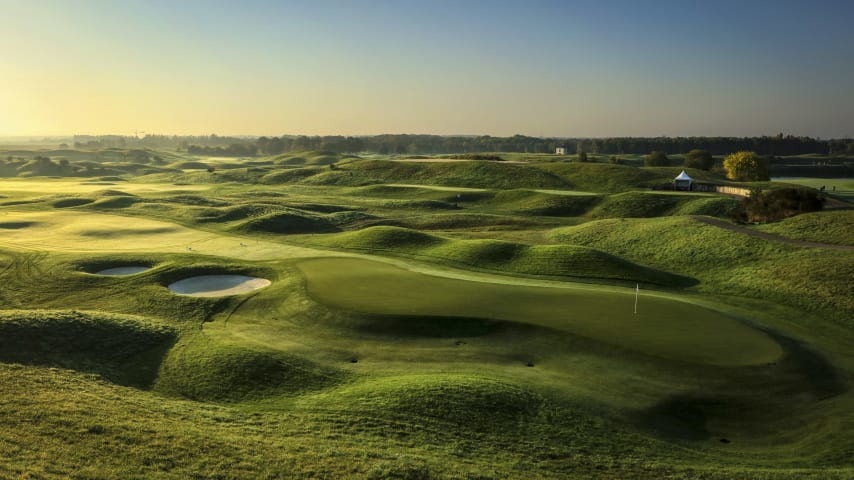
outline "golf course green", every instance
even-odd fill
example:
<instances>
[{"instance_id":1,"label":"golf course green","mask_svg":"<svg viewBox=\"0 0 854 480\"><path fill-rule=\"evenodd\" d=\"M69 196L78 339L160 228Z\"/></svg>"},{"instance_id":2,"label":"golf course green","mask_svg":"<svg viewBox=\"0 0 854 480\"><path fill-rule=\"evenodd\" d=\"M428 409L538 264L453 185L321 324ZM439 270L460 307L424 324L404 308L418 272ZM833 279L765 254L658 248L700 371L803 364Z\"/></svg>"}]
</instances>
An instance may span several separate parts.
<instances>
[{"instance_id":1,"label":"golf course green","mask_svg":"<svg viewBox=\"0 0 854 480\"><path fill-rule=\"evenodd\" d=\"M648 354L676 360L726 366L758 365L775 361L783 352L779 344L767 335L732 318L690 303L644 294L639 299L638 313L634 314L634 298L632 294L582 289L500 285L437 277L413 272L385 263L361 259L333 257L301 261L297 264L306 277L308 293L321 303L341 309L373 314L460 318L459 322L475 318L532 324L575 334Z\"/></svg>"}]
</instances>

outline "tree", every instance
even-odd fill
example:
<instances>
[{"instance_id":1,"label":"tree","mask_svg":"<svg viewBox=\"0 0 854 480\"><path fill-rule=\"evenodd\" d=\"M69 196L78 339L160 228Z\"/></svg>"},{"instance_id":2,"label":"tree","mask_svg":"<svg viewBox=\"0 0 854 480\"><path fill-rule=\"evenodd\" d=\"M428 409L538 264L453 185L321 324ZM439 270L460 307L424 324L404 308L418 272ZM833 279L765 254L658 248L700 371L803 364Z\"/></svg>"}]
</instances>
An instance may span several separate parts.
<instances>
[{"instance_id":1,"label":"tree","mask_svg":"<svg viewBox=\"0 0 854 480\"><path fill-rule=\"evenodd\" d=\"M723 166L727 173L727 178L736 181L766 181L770 179L768 172L768 159L750 151L741 151L729 155L724 159Z\"/></svg>"},{"instance_id":2,"label":"tree","mask_svg":"<svg viewBox=\"0 0 854 480\"><path fill-rule=\"evenodd\" d=\"M588 162L588 158L587 153L583 150L582 150L578 152L577 157L577 161L580 162Z\"/></svg>"},{"instance_id":3,"label":"tree","mask_svg":"<svg viewBox=\"0 0 854 480\"><path fill-rule=\"evenodd\" d=\"M685 167L705 170L709 170L714 164L714 159L710 153L706 150L694 149L686 154L684 163Z\"/></svg>"},{"instance_id":4,"label":"tree","mask_svg":"<svg viewBox=\"0 0 854 480\"><path fill-rule=\"evenodd\" d=\"M750 222L771 222L803 213L820 211L823 207L825 201L819 193L812 189L798 188L780 188L768 191L752 190L750 195L742 200L738 207L732 213L733 219L741 223Z\"/></svg>"},{"instance_id":5,"label":"tree","mask_svg":"<svg viewBox=\"0 0 854 480\"><path fill-rule=\"evenodd\" d=\"M650 167L648 166L659 167L665 167L670 166L670 161L664 152L658 151L654 151L644 157L644 165Z\"/></svg>"}]
</instances>

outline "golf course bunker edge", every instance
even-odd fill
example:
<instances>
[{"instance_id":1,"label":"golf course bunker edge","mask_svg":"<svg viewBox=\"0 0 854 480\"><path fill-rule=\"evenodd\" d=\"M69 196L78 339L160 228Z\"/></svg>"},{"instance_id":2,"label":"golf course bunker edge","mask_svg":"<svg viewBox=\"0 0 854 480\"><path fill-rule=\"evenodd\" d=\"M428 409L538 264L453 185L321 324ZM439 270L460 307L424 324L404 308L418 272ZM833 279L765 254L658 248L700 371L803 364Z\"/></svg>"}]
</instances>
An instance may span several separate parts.
<instances>
[{"instance_id":1,"label":"golf course bunker edge","mask_svg":"<svg viewBox=\"0 0 854 480\"><path fill-rule=\"evenodd\" d=\"M130 275L143 272L151 269L152 267L140 265L127 265L129 266L114 267L101 270L94 273L95 275L118 276Z\"/></svg>"},{"instance_id":2,"label":"golf course bunker edge","mask_svg":"<svg viewBox=\"0 0 854 480\"><path fill-rule=\"evenodd\" d=\"M172 292L177 294L198 297L217 297L242 294L269 286L272 283L266 279L241 275L204 275L186 278L168 285L168 287Z\"/></svg>"}]
</instances>

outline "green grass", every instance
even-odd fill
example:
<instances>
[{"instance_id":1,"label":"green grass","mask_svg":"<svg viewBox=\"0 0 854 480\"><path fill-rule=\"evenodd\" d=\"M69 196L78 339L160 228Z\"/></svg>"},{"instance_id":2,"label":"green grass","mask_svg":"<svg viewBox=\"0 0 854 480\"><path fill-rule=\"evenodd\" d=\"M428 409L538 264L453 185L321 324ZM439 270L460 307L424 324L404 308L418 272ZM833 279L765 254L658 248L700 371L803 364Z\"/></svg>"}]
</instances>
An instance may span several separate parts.
<instances>
[{"instance_id":1,"label":"green grass","mask_svg":"<svg viewBox=\"0 0 854 480\"><path fill-rule=\"evenodd\" d=\"M149 386L157 376L161 358L173 344L177 333L174 329L148 321L142 318L95 312L24 310L0 311L0 361L29 364L55 366L99 374L116 383L144 387Z\"/></svg>"},{"instance_id":2,"label":"green grass","mask_svg":"<svg viewBox=\"0 0 854 480\"><path fill-rule=\"evenodd\" d=\"M273 213L251 219L237 227L240 231L282 234L321 233L333 232L338 230L333 223L326 219L318 216L295 211L283 212Z\"/></svg>"},{"instance_id":3,"label":"green grass","mask_svg":"<svg viewBox=\"0 0 854 480\"><path fill-rule=\"evenodd\" d=\"M824 185L826 194L850 202L854 201L854 179L848 178L833 178L829 179L819 178L802 178L782 178L775 181L775 183L803 185L812 188L819 189Z\"/></svg>"},{"instance_id":4,"label":"green grass","mask_svg":"<svg viewBox=\"0 0 854 480\"><path fill-rule=\"evenodd\" d=\"M301 357L277 350L235 341L225 341L202 334L186 335L180 345L173 349L165 360L159 376L156 387L159 391L196 400L237 401L260 397L298 393L327 387L341 381L345 375L333 369L321 367Z\"/></svg>"},{"instance_id":5,"label":"green grass","mask_svg":"<svg viewBox=\"0 0 854 480\"><path fill-rule=\"evenodd\" d=\"M854 259L850 254L840 254L834 251L796 247L760 239L714 227L686 217L667 217L647 220L616 219L596 221L573 227L555 229L550 237L554 240L579 245L595 246L603 251L632 260L641 261L653 268L668 267L701 280L699 290L718 294L767 299L811 311L825 310L830 317L850 325L850 319L854 317L854 294L849 283L836 281L851 276ZM831 276L824 272L837 272Z\"/></svg>"},{"instance_id":6,"label":"green grass","mask_svg":"<svg viewBox=\"0 0 854 480\"><path fill-rule=\"evenodd\" d=\"M346 164L335 170L327 170L304 179L301 183L316 185L359 186L388 183L421 184L481 188L523 188L527 187L546 188L566 188L571 187L559 178L546 172L514 164L505 164L498 162L474 161L422 163L411 163L374 160L362 160Z\"/></svg>"},{"instance_id":7,"label":"green grass","mask_svg":"<svg viewBox=\"0 0 854 480\"><path fill-rule=\"evenodd\" d=\"M850 349L854 267L851 252L796 247L712 227L686 215L724 216L732 201L725 197L652 192L647 187L670 180L680 170L550 162L552 156L502 156L532 164L497 162L414 163L353 159L316 151L250 160L208 158L158 152L165 162L204 162L217 170L182 172L126 162L127 152L109 151L96 163L93 152L66 155L104 170L84 179L17 178L0 181L0 306L0 478L766 478L851 478L854 458ZM186 277L224 272L270 278L270 287L241 295L204 299L171 294L166 285ZM763 227L785 235L843 241L848 215L841 211L798 217ZM103 268L142 264L150 270L118 278L95 274ZM642 283L637 315L633 314L635 282Z\"/></svg>"},{"instance_id":8,"label":"green grass","mask_svg":"<svg viewBox=\"0 0 854 480\"><path fill-rule=\"evenodd\" d=\"M583 336L605 343L673 359L723 365L735 365L771 362L781 354L780 347L763 334L751 331L739 323L693 305L644 295L639 314L633 314L632 295L529 287L516 287L443 279L417 274L384 264L357 259L329 259L303 261L298 265L307 277L309 294L328 306L370 314L456 317L458 322L470 322L477 318L536 325Z\"/></svg>"},{"instance_id":9,"label":"green grass","mask_svg":"<svg viewBox=\"0 0 854 480\"><path fill-rule=\"evenodd\" d=\"M755 228L761 231L777 234L785 237L814 242L842 245L854 245L854 211L850 210L832 211L816 212L799 215L778 222L762 225Z\"/></svg>"},{"instance_id":10,"label":"green grass","mask_svg":"<svg viewBox=\"0 0 854 480\"><path fill-rule=\"evenodd\" d=\"M591 279L604 279L646 283L675 287L693 284L691 279L647 268L591 248L566 245L531 245L495 240L455 240L397 227L372 227L363 230L342 233L334 236L301 238L313 245L415 256L436 262L522 274Z\"/></svg>"}]
</instances>

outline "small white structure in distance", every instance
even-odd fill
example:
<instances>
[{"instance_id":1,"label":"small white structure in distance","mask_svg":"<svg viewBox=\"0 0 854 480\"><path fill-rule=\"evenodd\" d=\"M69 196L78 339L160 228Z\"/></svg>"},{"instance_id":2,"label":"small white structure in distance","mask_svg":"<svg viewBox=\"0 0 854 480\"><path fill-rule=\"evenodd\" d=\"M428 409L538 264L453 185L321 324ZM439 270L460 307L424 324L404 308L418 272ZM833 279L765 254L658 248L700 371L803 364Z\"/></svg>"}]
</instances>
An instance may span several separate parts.
<instances>
[{"instance_id":1,"label":"small white structure in distance","mask_svg":"<svg viewBox=\"0 0 854 480\"><path fill-rule=\"evenodd\" d=\"M691 177L683 170L673 181L675 190L693 190L694 179Z\"/></svg>"},{"instance_id":2,"label":"small white structure in distance","mask_svg":"<svg viewBox=\"0 0 854 480\"><path fill-rule=\"evenodd\" d=\"M556 147L555 154L558 155L566 155L566 148L564 147Z\"/></svg>"}]
</instances>

